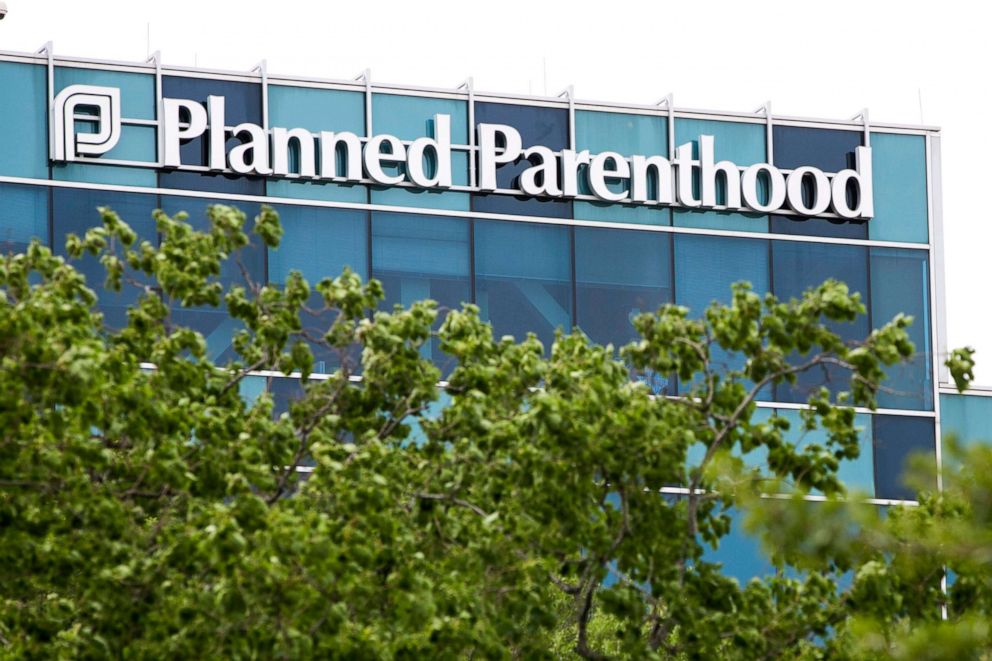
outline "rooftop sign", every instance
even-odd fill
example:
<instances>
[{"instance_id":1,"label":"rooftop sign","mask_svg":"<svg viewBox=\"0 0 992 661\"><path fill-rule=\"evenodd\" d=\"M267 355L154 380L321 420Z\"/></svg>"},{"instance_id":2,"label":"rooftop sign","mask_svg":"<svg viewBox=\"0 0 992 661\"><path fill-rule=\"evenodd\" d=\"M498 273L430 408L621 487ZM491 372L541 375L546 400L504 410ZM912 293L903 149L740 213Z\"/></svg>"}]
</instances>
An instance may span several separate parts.
<instances>
[{"instance_id":1,"label":"rooftop sign","mask_svg":"<svg viewBox=\"0 0 992 661\"><path fill-rule=\"evenodd\" d=\"M696 149L691 142L677 146L672 157L565 149L557 151L541 145L523 145L520 133L510 125L480 123L476 127L477 186L453 186L449 115L434 115L432 135L406 142L385 133L364 138L352 133L277 127L268 129L253 123L226 125L224 96L209 96L206 105L194 100L162 98L158 127L159 162L147 165L160 168L308 180L316 182L363 183L523 195L551 199L591 198L609 202L749 212L772 213L788 209L807 217L830 213L845 219L867 219L873 216L871 148L856 147L854 168L830 174L809 165L786 171L764 162L743 167L726 160L715 161L714 137L701 134ZM111 151L121 137L120 92L117 88L73 84L59 92L52 104L51 158L55 162L90 161ZM180 145L199 137L206 141L206 166L182 163ZM497 186L498 167L523 161L530 163L508 189ZM77 121L91 124L95 131L77 132ZM227 147L232 137L240 143Z\"/></svg>"}]
</instances>

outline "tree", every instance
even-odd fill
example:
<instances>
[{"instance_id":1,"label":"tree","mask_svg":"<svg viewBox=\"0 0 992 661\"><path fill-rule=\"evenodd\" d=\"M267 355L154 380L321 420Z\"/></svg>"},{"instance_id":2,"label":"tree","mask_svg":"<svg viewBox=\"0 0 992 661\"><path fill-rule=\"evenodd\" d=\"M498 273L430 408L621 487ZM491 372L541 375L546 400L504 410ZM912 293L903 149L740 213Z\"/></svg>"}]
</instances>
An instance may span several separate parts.
<instances>
[{"instance_id":1,"label":"tree","mask_svg":"<svg viewBox=\"0 0 992 661\"><path fill-rule=\"evenodd\" d=\"M781 481L798 495L813 489L839 497L838 462L859 453L852 405L873 406L886 366L913 354L901 315L856 345L845 344L827 323L851 322L865 307L842 283L830 281L788 303L735 285L731 305L712 305L698 321L671 304L635 320L641 339L619 350L594 345L581 333L560 334L548 351L535 339L495 338L472 305L448 313L436 331L438 308L430 300L383 312L381 286L347 271L312 286L294 272L283 286L249 281L225 289L218 280L222 264L254 241L276 249L282 232L275 212L264 207L249 236L242 212L212 205L208 232L193 231L183 215L155 214L160 242L142 241L111 209L101 209L102 225L66 242L71 257L102 260L108 288L139 287L124 329L105 328L93 291L74 267L39 244L3 259L0 269L0 648L6 656L414 657L550 657L557 653L649 657L750 657L820 655L830 641L846 640L849 602L837 583L843 564L812 570L783 552L783 572L741 586L703 556L729 531L731 507L749 505ZM755 420L755 400L763 389L829 363L851 373L850 393L832 399L824 389L812 398L803 424L828 430L827 444L798 447L787 441L789 421L779 416ZM218 366L209 360L203 336L172 321L175 307L222 304L244 327L233 339L237 359ZM277 370L300 380L301 396L278 416L269 393L246 402L239 385L256 370ZM438 407L440 371L420 350L434 335L453 363ZM643 382L650 374L675 375L688 389L678 397L655 397ZM340 366L329 378L311 379L314 349L335 354ZM715 347L739 359L736 369L718 369ZM744 456L766 451L766 465L749 468ZM328 322L317 335L308 328L312 316ZM686 486L683 495L658 493L670 484ZM310 308L311 290L319 293L323 308Z\"/></svg>"}]
</instances>

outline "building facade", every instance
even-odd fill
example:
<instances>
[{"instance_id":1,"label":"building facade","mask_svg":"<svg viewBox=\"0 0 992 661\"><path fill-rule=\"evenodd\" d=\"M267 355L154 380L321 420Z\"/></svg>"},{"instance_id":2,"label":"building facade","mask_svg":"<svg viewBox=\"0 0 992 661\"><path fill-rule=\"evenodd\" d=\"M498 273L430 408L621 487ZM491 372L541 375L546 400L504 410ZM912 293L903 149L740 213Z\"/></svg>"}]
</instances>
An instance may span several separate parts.
<instances>
[{"instance_id":1,"label":"building facade","mask_svg":"<svg viewBox=\"0 0 992 661\"><path fill-rule=\"evenodd\" d=\"M671 301L699 313L713 300L729 300L731 283L747 279L756 291L788 299L831 277L843 280L865 300L868 315L836 329L847 338L860 338L901 311L916 317L910 332L918 352L910 363L892 368L877 411L858 411L863 436L861 457L842 466L841 478L882 505L913 498L899 477L908 454L923 451L941 464L941 432L955 431L964 439L992 439L992 398L981 392L953 395L940 364L944 346L941 252L940 132L931 127L870 123L865 112L856 120L820 120L773 116L766 108L754 114L674 109L670 98L655 107L578 101L568 92L555 98L486 94L467 84L448 90L374 84L366 74L351 82L268 75L264 64L250 72L221 72L145 63L115 63L53 56L50 46L36 54L0 53L0 250L19 250L35 237L64 253L64 236L97 223L96 206L112 206L144 238L156 238L152 209L190 212L191 221L205 226L204 206L215 201L236 205L252 216L263 202L278 209L286 232L277 250L251 249L244 263L255 280L280 283L293 268L312 281L350 269L383 282L390 306L430 297L449 309L473 301L498 335L535 333L549 347L556 328L578 326L597 342L621 345L633 339L632 316ZM828 372L765 392L760 408L796 417L812 388L844 386ZM228 355L233 326L221 309L183 309L177 319L203 332L215 359ZM744 577L763 568L758 552L723 554L730 571ZM109 325L122 324L130 293L101 296ZM292 381L258 377L252 386L291 393ZM95 288L103 281L94 259L79 265ZM650 385L660 394L678 392L679 384L660 378ZM318 372L334 371L333 356L319 356ZM753 544L740 537L725 548ZM232 267L223 280L240 279Z\"/></svg>"}]
</instances>

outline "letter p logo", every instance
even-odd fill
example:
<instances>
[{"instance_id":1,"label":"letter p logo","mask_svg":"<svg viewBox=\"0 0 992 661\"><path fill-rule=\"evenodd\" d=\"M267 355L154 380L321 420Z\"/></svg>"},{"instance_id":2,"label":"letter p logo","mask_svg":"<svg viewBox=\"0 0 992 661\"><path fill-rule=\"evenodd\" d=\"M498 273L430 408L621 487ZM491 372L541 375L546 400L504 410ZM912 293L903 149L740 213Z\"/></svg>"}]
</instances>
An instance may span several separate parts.
<instances>
[{"instance_id":1,"label":"letter p logo","mask_svg":"<svg viewBox=\"0 0 992 661\"><path fill-rule=\"evenodd\" d=\"M97 156L108 152L118 143L121 133L120 91L116 88L82 85L72 85L62 90L53 100L51 123L51 156L53 161L66 162L76 160L77 156ZM96 132L76 132L76 120L96 123ZM76 114L79 109L90 110L85 114Z\"/></svg>"}]
</instances>

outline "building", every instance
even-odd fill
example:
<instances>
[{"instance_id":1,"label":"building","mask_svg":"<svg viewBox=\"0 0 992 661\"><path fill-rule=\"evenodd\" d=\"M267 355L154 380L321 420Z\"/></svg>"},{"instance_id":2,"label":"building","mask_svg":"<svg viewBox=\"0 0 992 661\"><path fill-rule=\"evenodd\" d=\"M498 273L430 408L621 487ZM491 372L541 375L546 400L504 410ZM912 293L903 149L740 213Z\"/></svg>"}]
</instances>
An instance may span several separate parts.
<instances>
[{"instance_id":1,"label":"building","mask_svg":"<svg viewBox=\"0 0 992 661\"><path fill-rule=\"evenodd\" d=\"M867 303L868 316L839 330L853 339L902 311L916 317L910 333L919 353L910 363L892 369L877 412L859 411L864 446L860 458L843 466L840 476L884 505L913 497L899 478L908 454L923 450L941 464L941 433L954 430L967 439L992 439L992 393L952 394L944 369L939 129L869 122L866 111L854 120L820 120L773 116L767 107L756 113L711 112L673 108L671 97L655 107L577 101L569 91L554 99L483 93L466 84L449 90L375 84L366 74L353 81L329 81L269 75L264 64L247 73L161 66L157 56L144 63L115 63L54 56L50 46L36 54L0 53L0 247L17 250L36 237L63 251L65 235L95 224L97 205L113 206L145 239L156 236L151 210L187 211L201 224L207 202L234 203L251 215L263 201L279 209L286 232L280 249L247 254L246 267L256 280L279 282L294 268L313 281L347 267L384 282L390 304L430 297L449 307L475 301L498 335L534 332L548 345L556 328L577 325L598 342L619 345L633 339L631 316L672 301L699 312L712 300L728 300L731 282L748 279L757 291L788 298L829 277L845 280ZM233 327L221 309L189 309L179 319L203 332L215 357L225 356ZM769 390L760 407L797 416L810 388L839 385L829 374L806 375L797 387ZM121 323L130 297L103 295L108 324ZM82 265L94 287L103 280L93 260ZM745 576L754 565L728 557L732 570ZM660 378L652 386L660 393L676 391L679 385ZM333 371L333 357L320 355L319 371ZM275 380L270 387L286 395L292 382Z\"/></svg>"}]
</instances>

